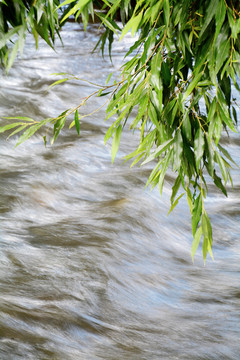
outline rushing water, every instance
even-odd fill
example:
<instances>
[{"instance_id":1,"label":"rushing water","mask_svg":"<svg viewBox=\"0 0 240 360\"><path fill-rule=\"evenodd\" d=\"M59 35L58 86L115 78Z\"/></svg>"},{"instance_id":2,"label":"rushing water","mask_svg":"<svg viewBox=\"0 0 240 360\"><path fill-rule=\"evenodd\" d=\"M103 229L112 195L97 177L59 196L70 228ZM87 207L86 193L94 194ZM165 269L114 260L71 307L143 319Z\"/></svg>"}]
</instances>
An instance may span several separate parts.
<instances>
[{"instance_id":1,"label":"rushing water","mask_svg":"<svg viewBox=\"0 0 240 360\"><path fill-rule=\"evenodd\" d=\"M0 360L34 359L79 360L101 359L112 360L122 359L145 360L164 359L215 360L238 360L240 355L240 290L239 286L240 258L239 252L240 222L240 170L235 168L232 173L236 190L229 189L229 198L225 198L211 186L206 205L213 224L214 236L214 263L209 257L204 268L200 249L192 263L190 254L191 232L189 211L183 199L171 215L167 217L172 180L169 174L161 199L157 189L151 192L143 188L151 167L130 169L128 164L122 164L122 156L133 150L138 138L125 131L116 163L111 164L110 144L103 145L104 134L109 124L104 123L104 108L90 117L82 120L80 137L72 130L65 130L53 146L44 147L42 137L38 134L15 150L16 138L6 141L6 135L1 135L0 148L0 219ZM47 87L58 78L50 73L64 71L71 72L89 80L104 83L109 72L119 67L125 49L129 46L128 41L115 45L113 56L114 65L97 54L89 54L97 41L97 27L92 26L86 35L78 25L69 24L63 32L64 48L59 44L54 52L42 43L37 54L29 37L23 58L16 62L8 77L2 77L0 92L0 115L27 115L39 119L57 115L62 111L77 104L93 90L87 83L68 82L47 92ZM240 165L240 141L237 135L230 140L225 141L236 162ZM102 99L94 98L83 110L85 114L100 106Z\"/></svg>"}]
</instances>

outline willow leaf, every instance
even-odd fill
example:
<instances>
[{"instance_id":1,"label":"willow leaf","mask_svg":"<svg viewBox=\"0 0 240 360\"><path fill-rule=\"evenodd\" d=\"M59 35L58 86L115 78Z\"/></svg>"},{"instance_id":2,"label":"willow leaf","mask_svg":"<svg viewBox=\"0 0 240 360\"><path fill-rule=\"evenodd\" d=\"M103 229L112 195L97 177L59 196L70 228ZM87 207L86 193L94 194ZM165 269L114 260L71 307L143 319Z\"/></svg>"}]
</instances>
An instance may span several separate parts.
<instances>
[{"instance_id":1,"label":"willow leaf","mask_svg":"<svg viewBox=\"0 0 240 360\"><path fill-rule=\"evenodd\" d=\"M112 162L113 163L117 153L119 146L121 137L122 129L122 125L120 124L115 131L112 144L112 148L111 152Z\"/></svg>"}]
</instances>

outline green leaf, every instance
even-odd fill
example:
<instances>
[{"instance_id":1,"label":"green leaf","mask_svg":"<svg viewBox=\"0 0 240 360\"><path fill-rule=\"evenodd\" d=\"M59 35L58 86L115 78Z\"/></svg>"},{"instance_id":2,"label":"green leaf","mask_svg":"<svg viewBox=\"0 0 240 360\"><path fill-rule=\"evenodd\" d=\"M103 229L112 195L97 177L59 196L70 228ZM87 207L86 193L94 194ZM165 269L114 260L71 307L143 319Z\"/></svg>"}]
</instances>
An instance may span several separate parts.
<instances>
[{"instance_id":1,"label":"green leaf","mask_svg":"<svg viewBox=\"0 0 240 360\"><path fill-rule=\"evenodd\" d=\"M198 73L190 83L187 88L184 94L183 95L183 101L185 101L195 88L200 80L202 76L202 73Z\"/></svg>"},{"instance_id":2,"label":"green leaf","mask_svg":"<svg viewBox=\"0 0 240 360\"><path fill-rule=\"evenodd\" d=\"M215 96L211 103L208 113L207 120L210 125L211 125L212 121L216 111L216 99ZM211 138L212 136L212 132L210 136Z\"/></svg>"},{"instance_id":3,"label":"green leaf","mask_svg":"<svg viewBox=\"0 0 240 360\"><path fill-rule=\"evenodd\" d=\"M192 214L193 208L192 199L192 195L190 190L189 187L186 187L187 196L187 200L191 214Z\"/></svg>"},{"instance_id":4,"label":"green leaf","mask_svg":"<svg viewBox=\"0 0 240 360\"><path fill-rule=\"evenodd\" d=\"M167 170L171 160L172 150L171 148L168 153L164 159L161 169L160 175L159 178L159 187L160 195L162 195L163 185L164 180L165 176Z\"/></svg>"},{"instance_id":5,"label":"green leaf","mask_svg":"<svg viewBox=\"0 0 240 360\"><path fill-rule=\"evenodd\" d=\"M237 131L234 126L234 124L228 113L226 112L223 106L224 105L219 102L218 105L219 114L221 118L221 119L232 131L236 133Z\"/></svg>"},{"instance_id":6,"label":"green leaf","mask_svg":"<svg viewBox=\"0 0 240 360\"><path fill-rule=\"evenodd\" d=\"M203 239L203 244L202 249L203 255L204 265L205 263L205 262L208 250L208 239L209 238L205 237Z\"/></svg>"},{"instance_id":7,"label":"green leaf","mask_svg":"<svg viewBox=\"0 0 240 360\"><path fill-rule=\"evenodd\" d=\"M49 89L61 83L65 82L69 80L69 78L63 78L65 79L61 79L56 81L49 86Z\"/></svg>"},{"instance_id":8,"label":"green leaf","mask_svg":"<svg viewBox=\"0 0 240 360\"><path fill-rule=\"evenodd\" d=\"M213 259L211 248L212 242L212 228L210 220L205 210L204 211L202 215L202 223L201 221L202 226L203 236L204 236L203 243L203 258L205 263L206 255L207 257L207 254L208 250L210 254Z\"/></svg>"},{"instance_id":9,"label":"green leaf","mask_svg":"<svg viewBox=\"0 0 240 360\"><path fill-rule=\"evenodd\" d=\"M156 19L159 15L159 13L163 5L163 0L159 0L161 1L157 1L156 4L155 3L151 9L151 23L153 24Z\"/></svg>"},{"instance_id":10,"label":"green leaf","mask_svg":"<svg viewBox=\"0 0 240 360\"><path fill-rule=\"evenodd\" d=\"M207 136L205 136L205 152L207 157L208 165L207 169L208 169L209 174L213 177L214 167L215 166L214 161L214 150L212 145L211 142Z\"/></svg>"},{"instance_id":11,"label":"green leaf","mask_svg":"<svg viewBox=\"0 0 240 360\"><path fill-rule=\"evenodd\" d=\"M78 10L82 10L85 6L85 5L89 3L90 0L80 0L72 7L74 8L71 8L63 18L61 21L62 22L63 22L72 15L76 13ZM74 1L70 1L68 2L64 2L62 5L61 3L61 7L65 5L63 4L65 3L69 3Z\"/></svg>"},{"instance_id":12,"label":"green leaf","mask_svg":"<svg viewBox=\"0 0 240 360\"><path fill-rule=\"evenodd\" d=\"M194 254L195 256L196 251L198 248L202 234L202 227L200 226L197 230L194 236L194 241L193 239L191 251L192 261L194 258Z\"/></svg>"},{"instance_id":13,"label":"green leaf","mask_svg":"<svg viewBox=\"0 0 240 360\"><path fill-rule=\"evenodd\" d=\"M121 137L122 129L122 125L120 124L115 131L112 144L111 157L112 155L112 163L113 163L117 153L119 146Z\"/></svg>"},{"instance_id":14,"label":"green leaf","mask_svg":"<svg viewBox=\"0 0 240 360\"><path fill-rule=\"evenodd\" d=\"M214 177L213 177L215 185L221 190L226 197L227 197L227 193L226 189L222 183L222 182L221 178L217 176L215 170L214 172Z\"/></svg>"},{"instance_id":15,"label":"green leaf","mask_svg":"<svg viewBox=\"0 0 240 360\"><path fill-rule=\"evenodd\" d=\"M201 28L201 31L199 35L199 41L213 18L214 17L218 6L216 4L216 0L211 0L207 9L206 13L204 17L204 22Z\"/></svg>"},{"instance_id":16,"label":"green leaf","mask_svg":"<svg viewBox=\"0 0 240 360\"><path fill-rule=\"evenodd\" d=\"M202 225L203 235L206 239L207 238L212 241L212 229L211 225L210 220L205 210L204 209L202 216Z\"/></svg>"},{"instance_id":17,"label":"green leaf","mask_svg":"<svg viewBox=\"0 0 240 360\"><path fill-rule=\"evenodd\" d=\"M108 15L103 16L100 12L97 12L96 14L101 20L104 25L105 23L105 26L113 32L118 35L117 29L119 31L121 31L121 30L117 24L109 17L106 16Z\"/></svg>"},{"instance_id":18,"label":"green leaf","mask_svg":"<svg viewBox=\"0 0 240 360\"><path fill-rule=\"evenodd\" d=\"M205 143L204 140L204 136L203 131L199 128L197 131L197 132L194 139L194 154L196 162L196 168L198 172L199 170L200 162L201 162L203 155L204 151L204 147Z\"/></svg>"},{"instance_id":19,"label":"green leaf","mask_svg":"<svg viewBox=\"0 0 240 360\"><path fill-rule=\"evenodd\" d=\"M35 134L35 132L41 128L43 126L50 122L51 122L52 118L47 118L36 124L30 127L22 134L18 140L18 141L15 147L19 146L21 144Z\"/></svg>"},{"instance_id":20,"label":"green leaf","mask_svg":"<svg viewBox=\"0 0 240 360\"><path fill-rule=\"evenodd\" d=\"M201 193L200 193L194 202L193 206L192 215L192 228L193 236L195 236L196 230L201 217L202 211L202 198Z\"/></svg>"},{"instance_id":21,"label":"green leaf","mask_svg":"<svg viewBox=\"0 0 240 360\"><path fill-rule=\"evenodd\" d=\"M65 112L58 117L58 119L54 125L53 136L51 140L51 145L53 145L53 144L57 138L61 130L64 126L65 124L66 116L62 115L68 111L67 109Z\"/></svg>"},{"instance_id":22,"label":"green leaf","mask_svg":"<svg viewBox=\"0 0 240 360\"><path fill-rule=\"evenodd\" d=\"M182 158L183 146L183 142L181 132L182 131L178 130L176 135L175 138L174 147L173 145L174 153L174 157L175 165L177 169L178 171L181 165Z\"/></svg>"},{"instance_id":23,"label":"green leaf","mask_svg":"<svg viewBox=\"0 0 240 360\"><path fill-rule=\"evenodd\" d=\"M142 11L136 16L132 16L130 20L127 23L123 29L120 38L120 42L122 39L127 33L130 29L132 29L131 32L132 37L136 31L141 21L143 13L143 11Z\"/></svg>"},{"instance_id":24,"label":"green leaf","mask_svg":"<svg viewBox=\"0 0 240 360\"><path fill-rule=\"evenodd\" d=\"M78 108L75 112L74 121L75 121L75 125L78 135L80 134L80 126L79 119Z\"/></svg>"},{"instance_id":25,"label":"green leaf","mask_svg":"<svg viewBox=\"0 0 240 360\"><path fill-rule=\"evenodd\" d=\"M9 58L7 64L6 68L6 72L10 72L9 71L12 66L17 54L19 46L19 41L16 41L14 46L12 50Z\"/></svg>"},{"instance_id":26,"label":"green leaf","mask_svg":"<svg viewBox=\"0 0 240 360\"><path fill-rule=\"evenodd\" d=\"M31 122L35 122L35 120L31 118L27 117L18 116L14 117L3 117L4 119L17 120L21 120Z\"/></svg>"},{"instance_id":27,"label":"green leaf","mask_svg":"<svg viewBox=\"0 0 240 360\"><path fill-rule=\"evenodd\" d=\"M219 48L218 50L221 55L222 56L217 56L216 58L215 73L217 74L222 66L224 62L230 55L230 39L227 39L227 40L221 43Z\"/></svg>"},{"instance_id":28,"label":"green leaf","mask_svg":"<svg viewBox=\"0 0 240 360\"><path fill-rule=\"evenodd\" d=\"M16 129L9 135L7 139L8 139L18 133L25 129L28 125L29 127L29 124L25 124L25 125L20 126Z\"/></svg>"},{"instance_id":29,"label":"green leaf","mask_svg":"<svg viewBox=\"0 0 240 360\"><path fill-rule=\"evenodd\" d=\"M3 126L0 127L0 133L2 133L13 128L23 125L24 124L19 122L17 123L13 123Z\"/></svg>"},{"instance_id":30,"label":"green leaf","mask_svg":"<svg viewBox=\"0 0 240 360\"><path fill-rule=\"evenodd\" d=\"M192 133L191 124L188 113L186 112L184 115L183 119L182 128L183 135L190 141L191 141L192 137Z\"/></svg>"},{"instance_id":31,"label":"green leaf","mask_svg":"<svg viewBox=\"0 0 240 360\"><path fill-rule=\"evenodd\" d=\"M220 150L228 160L230 160L235 166L239 167L237 164L232 158L228 151L219 144L218 143L218 147Z\"/></svg>"},{"instance_id":32,"label":"green leaf","mask_svg":"<svg viewBox=\"0 0 240 360\"><path fill-rule=\"evenodd\" d=\"M219 34L225 19L226 13L226 4L224 0L219 0L219 3L216 7L215 19L216 27L215 33L214 35L216 41L218 35Z\"/></svg>"},{"instance_id":33,"label":"green leaf","mask_svg":"<svg viewBox=\"0 0 240 360\"><path fill-rule=\"evenodd\" d=\"M226 169L225 166L223 159L220 154L216 151L215 153L216 159L221 171L223 178L225 182L226 185L228 178L228 174Z\"/></svg>"},{"instance_id":34,"label":"green leaf","mask_svg":"<svg viewBox=\"0 0 240 360\"><path fill-rule=\"evenodd\" d=\"M165 151L173 144L174 140L175 139L169 139L158 147L157 148L142 164L143 165L144 165L149 162L153 160L157 157L161 155L161 153Z\"/></svg>"},{"instance_id":35,"label":"green leaf","mask_svg":"<svg viewBox=\"0 0 240 360\"><path fill-rule=\"evenodd\" d=\"M106 86L108 84L113 74L113 72L111 72L108 76L106 82Z\"/></svg>"},{"instance_id":36,"label":"green leaf","mask_svg":"<svg viewBox=\"0 0 240 360\"><path fill-rule=\"evenodd\" d=\"M182 193L171 206L171 207L167 215L169 215L173 210L175 208L179 201L185 193Z\"/></svg>"},{"instance_id":37,"label":"green leaf","mask_svg":"<svg viewBox=\"0 0 240 360\"><path fill-rule=\"evenodd\" d=\"M77 0L65 0L65 1L61 3L58 7L58 8L63 7L66 5L67 5L76 1Z\"/></svg>"},{"instance_id":38,"label":"green leaf","mask_svg":"<svg viewBox=\"0 0 240 360\"><path fill-rule=\"evenodd\" d=\"M163 12L165 25L168 26L170 21L170 7L169 0L164 0L163 5Z\"/></svg>"},{"instance_id":39,"label":"green leaf","mask_svg":"<svg viewBox=\"0 0 240 360\"><path fill-rule=\"evenodd\" d=\"M180 187L181 182L181 178L180 175L178 175L172 188L171 202L171 206L173 204L175 197Z\"/></svg>"},{"instance_id":40,"label":"green leaf","mask_svg":"<svg viewBox=\"0 0 240 360\"><path fill-rule=\"evenodd\" d=\"M161 130L158 117L157 112L153 104L151 102L149 108L148 113L150 118L152 122L156 127L161 134Z\"/></svg>"}]
</instances>

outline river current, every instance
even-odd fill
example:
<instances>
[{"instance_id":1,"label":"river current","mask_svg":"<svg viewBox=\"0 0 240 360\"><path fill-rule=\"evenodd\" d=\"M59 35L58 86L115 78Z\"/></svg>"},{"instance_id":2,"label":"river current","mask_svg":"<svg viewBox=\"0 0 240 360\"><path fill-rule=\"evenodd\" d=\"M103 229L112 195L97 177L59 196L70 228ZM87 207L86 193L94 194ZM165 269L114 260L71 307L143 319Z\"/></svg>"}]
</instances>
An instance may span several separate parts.
<instances>
[{"instance_id":1,"label":"river current","mask_svg":"<svg viewBox=\"0 0 240 360\"><path fill-rule=\"evenodd\" d=\"M171 173L167 176L162 198L157 188L152 191L143 188L152 166L130 168L128 163L123 163L122 157L135 149L138 140L137 134L133 135L126 129L123 134L119 152L115 162L111 165L111 143L104 144L104 135L111 121L104 122L104 107L98 112L81 120L79 137L74 129L65 129L54 145L45 147L42 139L43 131L15 149L16 137L6 141L7 134L1 134L0 141L0 354L0 360L35 360L39 359L74 360L155 360L159 359L210 360L239 360L240 354L240 170L236 168L232 171L234 190L229 186L228 199L210 185L206 206L213 225L214 241L213 245L214 261L208 256L204 267L200 248L193 264L191 258L191 224L186 199L182 199L171 215L167 216L173 180ZM64 47L58 42L55 52L40 41L40 49L35 52L33 40L28 38L23 57L16 61L8 76L2 74L0 92L0 116L27 116L41 119L59 114L66 109L77 105L95 89L87 83L72 81L48 90L48 86L59 78L51 73L69 72L88 80L104 84L108 74L121 66L123 56L131 41L130 37L113 47L113 65L107 57L103 59L99 53L90 54L98 39L97 26L91 25L86 34L78 24L68 24L62 32ZM239 134L222 140L240 166L240 139ZM102 105L103 98L94 98L81 110L84 115Z\"/></svg>"}]
</instances>

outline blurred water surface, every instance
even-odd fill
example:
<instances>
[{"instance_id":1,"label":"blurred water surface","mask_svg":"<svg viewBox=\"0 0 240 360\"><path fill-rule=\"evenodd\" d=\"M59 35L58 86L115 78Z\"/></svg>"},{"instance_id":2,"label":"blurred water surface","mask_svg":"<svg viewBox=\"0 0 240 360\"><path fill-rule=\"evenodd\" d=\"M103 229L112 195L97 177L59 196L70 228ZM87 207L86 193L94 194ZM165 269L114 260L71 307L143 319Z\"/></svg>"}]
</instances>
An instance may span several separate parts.
<instances>
[{"instance_id":1,"label":"blurred water surface","mask_svg":"<svg viewBox=\"0 0 240 360\"><path fill-rule=\"evenodd\" d=\"M157 189L151 192L143 189L151 167L129 169L129 164L122 164L121 157L133 150L139 140L125 130L115 164L111 165L110 144L103 145L104 134L110 123L104 123L104 108L97 113L81 121L81 137L72 130L66 129L53 146L44 147L41 133L14 150L15 139L6 140L6 135L1 134L0 143L0 308L0 360L37 359L71 360L76 359L114 359L152 360L156 359L223 360L238 360L240 352L240 283L239 279L240 267L239 243L240 231L240 170L235 168L232 172L235 190L229 189L229 197L225 198L211 186L206 205L213 224L215 262L208 258L204 268L200 250L192 264L190 253L192 239L189 212L184 199L171 215L167 217L173 179L171 173L167 178L162 199ZM0 93L0 111L2 116L25 115L39 119L57 115L62 111L77 104L94 89L86 83L70 82L47 91L48 86L59 77L49 74L57 72L70 72L89 80L104 83L109 72L119 68L126 48L129 48L129 39L115 45L113 53L113 65L109 60L91 52L98 39L97 26L92 25L86 35L78 24L68 24L62 33L65 46L57 45L55 52L41 43L39 51L35 52L32 38L28 39L23 58L17 60L8 77L2 75ZM238 134L224 141L235 160L240 166L240 139ZM95 98L82 110L84 115L102 104L102 98Z\"/></svg>"}]
</instances>

